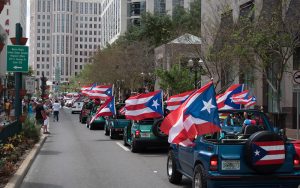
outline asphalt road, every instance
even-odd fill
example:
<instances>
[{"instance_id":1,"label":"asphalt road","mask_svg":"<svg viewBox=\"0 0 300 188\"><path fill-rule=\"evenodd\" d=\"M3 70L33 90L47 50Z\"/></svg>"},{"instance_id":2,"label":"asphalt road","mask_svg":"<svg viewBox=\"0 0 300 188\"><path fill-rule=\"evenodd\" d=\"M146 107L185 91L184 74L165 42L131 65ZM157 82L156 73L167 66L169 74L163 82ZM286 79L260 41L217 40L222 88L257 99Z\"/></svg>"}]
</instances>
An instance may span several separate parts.
<instances>
[{"instance_id":1,"label":"asphalt road","mask_svg":"<svg viewBox=\"0 0 300 188\"><path fill-rule=\"evenodd\" d=\"M110 140L109 137L105 136L103 130L99 130L91 131L78 121L78 114L71 114L67 108L60 111L60 122L53 122L51 117L50 134L40 152L29 171L22 184L21 188L116 188L163 188L182 187L187 188L191 187L191 181L184 178L181 185L173 185L168 181L166 173L166 166L167 154L166 150L148 150L138 154L131 153L128 148L122 146L122 140Z\"/></svg>"}]
</instances>

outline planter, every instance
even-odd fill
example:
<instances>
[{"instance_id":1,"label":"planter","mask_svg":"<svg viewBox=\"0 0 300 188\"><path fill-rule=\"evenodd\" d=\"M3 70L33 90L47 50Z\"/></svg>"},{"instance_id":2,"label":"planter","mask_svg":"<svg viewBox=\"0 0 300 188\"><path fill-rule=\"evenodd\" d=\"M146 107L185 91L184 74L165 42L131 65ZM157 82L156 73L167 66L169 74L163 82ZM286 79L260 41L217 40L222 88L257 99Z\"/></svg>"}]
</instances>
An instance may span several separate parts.
<instances>
[{"instance_id":1,"label":"planter","mask_svg":"<svg viewBox=\"0 0 300 188\"><path fill-rule=\"evenodd\" d=\"M17 45L25 45L27 42L28 38L23 37L21 38L20 39L20 44ZM10 39L12 43L12 44L16 45L17 42L15 37L11 38Z\"/></svg>"}]
</instances>

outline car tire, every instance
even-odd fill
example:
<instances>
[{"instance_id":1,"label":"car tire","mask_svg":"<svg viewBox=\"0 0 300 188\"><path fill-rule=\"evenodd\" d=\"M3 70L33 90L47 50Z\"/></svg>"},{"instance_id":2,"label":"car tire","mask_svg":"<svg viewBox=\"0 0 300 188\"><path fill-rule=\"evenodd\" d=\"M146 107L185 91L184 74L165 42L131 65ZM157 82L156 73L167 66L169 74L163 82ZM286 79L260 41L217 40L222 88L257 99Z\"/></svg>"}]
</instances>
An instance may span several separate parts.
<instances>
[{"instance_id":1,"label":"car tire","mask_svg":"<svg viewBox=\"0 0 300 188\"><path fill-rule=\"evenodd\" d=\"M107 137L109 134L109 130L108 132L107 128L104 129L104 133Z\"/></svg>"},{"instance_id":2,"label":"car tire","mask_svg":"<svg viewBox=\"0 0 300 188\"><path fill-rule=\"evenodd\" d=\"M125 131L124 129L123 138L123 144L124 146L128 146L127 140L127 136L125 135Z\"/></svg>"},{"instance_id":3,"label":"car tire","mask_svg":"<svg viewBox=\"0 0 300 188\"><path fill-rule=\"evenodd\" d=\"M115 139L116 137L114 131L111 129L109 129L109 133L110 139Z\"/></svg>"},{"instance_id":4,"label":"car tire","mask_svg":"<svg viewBox=\"0 0 300 188\"><path fill-rule=\"evenodd\" d=\"M205 172L204 168L201 164L197 164L199 165L196 165L194 169L194 173L192 185L193 188L207 188L207 176Z\"/></svg>"},{"instance_id":5,"label":"car tire","mask_svg":"<svg viewBox=\"0 0 300 188\"><path fill-rule=\"evenodd\" d=\"M256 150L262 152L267 152L258 144L263 143L263 147L270 146L274 146L273 142L275 142L277 146L280 145L285 146L285 141L278 135L270 131L260 131L251 135L247 141L245 145L245 159L249 167L253 169L255 171L262 174L269 174L274 172L278 169L284 164L285 158L285 148L282 149L283 154L284 156L282 160L277 160L272 163L262 163L263 161L256 157Z\"/></svg>"},{"instance_id":6,"label":"car tire","mask_svg":"<svg viewBox=\"0 0 300 188\"><path fill-rule=\"evenodd\" d=\"M163 120L164 119L158 119L160 120L156 120L153 124L152 129L153 134L158 137L164 139L168 137L168 135L164 134L160 129L161 124Z\"/></svg>"},{"instance_id":7,"label":"car tire","mask_svg":"<svg viewBox=\"0 0 300 188\"><path fill-rule=\"evenodd\" d=\"M94 130L94 126L91 124L90 123L89 128L90 130Z\"/></svg>"},{"instance_id":8,"label":"car tire","mask_svg":"<svg viewBox=\"0 0 300 188\"><path fill-rule=\"evenodd\" d=\"M181 182L182 178L182 174L178 171L177 172L176 164L176 160L174 154L172 150L170 150L168 154L167 165L167 175L170 183L177 184L179 184Z\"/></svg>"},{"instance_id":9,"label":"car tire","mask_svg":"<svg viewBox=\"0 0 300 188\"><path fill-rule=\"evenodd\" d=\"M139 148L135 140L133 139L131 144L131 148L130 148L132 153L137 153L139 150Z\"/></svg>"}]
</instances>

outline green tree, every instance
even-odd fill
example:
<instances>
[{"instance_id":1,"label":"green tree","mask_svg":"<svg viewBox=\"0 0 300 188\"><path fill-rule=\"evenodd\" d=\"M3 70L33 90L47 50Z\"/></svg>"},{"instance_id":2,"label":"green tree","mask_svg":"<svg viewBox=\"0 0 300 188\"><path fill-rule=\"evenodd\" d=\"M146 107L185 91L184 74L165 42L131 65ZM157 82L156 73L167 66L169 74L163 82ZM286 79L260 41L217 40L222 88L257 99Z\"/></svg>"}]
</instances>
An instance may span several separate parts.
<instances>
[{"instance_id":1,"label":"green tree","mask_svg":"<svg viewBox=\"0 0 300 188\"><path fill-rule=\"evenodd\" d=\"M161 69L156 69L156 74L159 78L159 83L162 89L170 92L170 94L177 94L185 91L192 90L194 86L193 85L194 83L192 77L191 79L191 74L189 69L181 66L178 64L174 64L169 71Z\"/></svg>"}]
</instances>

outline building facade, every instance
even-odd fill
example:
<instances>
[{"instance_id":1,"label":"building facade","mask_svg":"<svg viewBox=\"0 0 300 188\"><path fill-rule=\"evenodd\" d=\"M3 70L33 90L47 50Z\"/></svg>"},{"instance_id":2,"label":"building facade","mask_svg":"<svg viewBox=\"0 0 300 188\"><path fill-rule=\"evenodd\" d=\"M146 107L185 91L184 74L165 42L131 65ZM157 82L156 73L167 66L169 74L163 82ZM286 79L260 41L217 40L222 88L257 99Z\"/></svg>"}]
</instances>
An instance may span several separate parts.
<instances>
[{"instance_id":1,"label":"building facade","mask_svg":"<svg viewBox=\"0 0 300 188\"><path fill-rule=\"evenodd\" d=\"M129 27L133 25L137 26L140 25L140 21L142 13L148 12L154 14L167 14L171 16L173 15L174 8L177 6L181 6L185 8L185 9L189 9L190 5L194 0L126 0L104 0L102 3L102 12L101 16L102 20L102 29L101 27L102 34L101 39L102 37L101 47L105 47L108 44L112 44L120 35L124 34Z\"/></svg>"},{"instance_id":2,"label":"building facade","mask_svg":"<svg viewBox=\"0 0 300 188\"><path fill-rule=\"evenodd\" d=\"M101 4L102 9L101 16L101 47L105 47L107 44L111 44L112 43L121 35L127 30L127 2L123 0L103 0Z\"/></svg>"},{"instance_id":3,"label":"building facade","mask_svg":"<svg viewBox=\"0 0 300 188\"><path fill-rule=\"evenodd\" d=\"M201 32L203 41L201 50L206 54L209 48L214 47L218 48L223 43L221 35L224 30L229 26L233 26L234 23L238 22L240 16L248 15L254 6L251 19L254 21L259 22L260 18L267 19L272 19L272 14L269 13L277 6L280 7L279 14L282 15L282 23L290 23L300 18L299 12L300 8L300 2L296 0L283 1L279 0L238 0L240 1L230 0L219 1L217 0L202 0L201 5ZM296 128L296 123L297 100L294 86L297 87L293 81L293 77L292 73L300 69L300 48L296 48L293 56L289 60L286 72L283 77L281 95L281 112L283 112L282 125L278 125L290 128ZM264 111L273 114L278 114L274 92L261 73L252 70L248 70L254 74L252 74L252 78L249 88L257 98L257 105L263 107ZM246 79L240 77L236 79L236 82L240 82ZM253 61L259 61L256 57ZM269 76L271 76L272 71L270 71Z\"/></svg>"},{"instance_id":4,"label":"building facade","mask_svg":"<svg viewBox=\"0 0 300 188\"><path fill-rule=\"evenodd\" d=\"M91 57L96 50L100 47L101 25L101 1L95 0L31 0L31 31L30 44L31 50L30 52L31 62L33 62L34 73L37 78L41 77L44 74L50 81L63 82L68 82L71 76L76 76L83 69L84 65L92 61Z\"/></svg>"}]
</instances>

